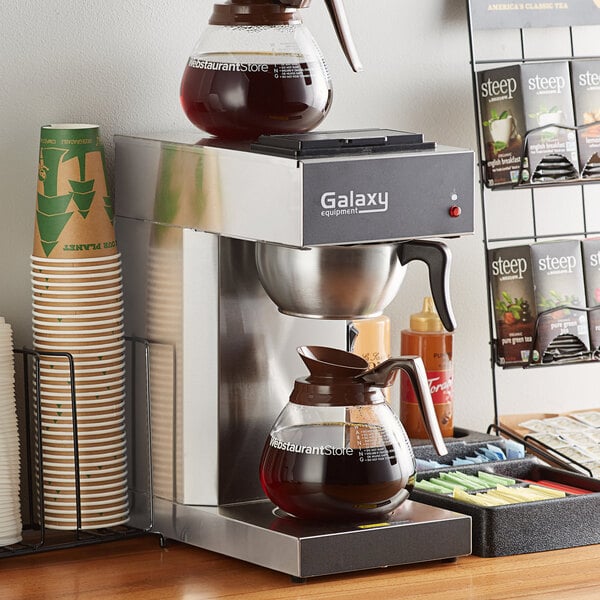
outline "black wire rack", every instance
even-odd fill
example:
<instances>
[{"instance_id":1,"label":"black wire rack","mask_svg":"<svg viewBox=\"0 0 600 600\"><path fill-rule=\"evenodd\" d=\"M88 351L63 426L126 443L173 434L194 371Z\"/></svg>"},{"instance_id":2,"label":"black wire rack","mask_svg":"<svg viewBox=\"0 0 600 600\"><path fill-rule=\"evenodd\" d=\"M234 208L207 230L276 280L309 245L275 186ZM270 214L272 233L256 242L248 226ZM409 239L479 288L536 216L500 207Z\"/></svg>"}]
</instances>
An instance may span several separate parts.
<instances>
[{"instance_id":1,"label":"black wire rack","mask_svg":"<svg viewBox=\"0 0 600 600\"><path fill-rule=\"evenodd\" d=\"M20 463L21 484L20 489L22 528L22 540L16 543L0 547L0 558L10 557L33 553L120 540L148 534L152 531L153 516L152 495L147 495L148 505L143 512L148 515L148 521L143 527L134 527L126 524L92 529L82 528L81 491L80 487L76 400L76 379L73 355L67 352L43 352L26 348L15 348L15 385L16 395L19 400L17 413L19 429ZM41 400L39 386L32 385L39 368L40 358L49 356L61 357L69 367L70 377L70 392L76 490L75 497L77 527L68 531L51 529L45 524L43 478L44 470L42 453L36 454L36 444L41 438L41 420L35 417L41 414ZM128 345L135 356L136 347L142 346L146 365L146 385L147 413L145 417L148 439L148 478L151 490L152 467L150 448L149 355L149 341L128 337Z\"/></svg>"},{"instance_id":2,"label":"black wire rack","mask_svg":"<svg viewBox=\"0 0 600 600\"><path fill-rule=\"evenodd\" d=\"M594 12L595 18L587 20L583 15L589 12L577 13L577 2L572 2L568 11L548 9L536 11L533 4L519 3L506 4L504 15L489 9L494 4L481 0L466 0L468 19L469 47L474 114L476 126L484 252L502 243L515 244L559 238L583 238L600 236L600 231L593 209L593 193L600 179L583 177L581 172L573 179L536 182L524 178L524 159L527 154L526 144L522 150L518 182L490 188L487 180L483 128L477 77L482 67L543 62L598 59L596 37L592 49L580 50L577 42L582 29L600 28L600 11ZM529 362L519 363L520 368L599 363L600 355L596 348L585 348L575 339L562 338L548 348L536 349L536 340L532 343ZM568 188L570 210L581 215L579 228L552 227L550 231L540 225L546 209L539 198L548 188ZM523 188L524 193L519 196L523 203L523 211L530 215L531 224L526 231L494 230L493 208L506 197L505 193ZM491 287L488 283L487 290L488 320L494 419L493 428L498 428L501 399L498 373L518 370L515 365L500 364L498 353L494 306ZM543 31L554 31L553 27L561 30L561 44L554 51L555 39L550 33L545 35L543 52L528 47L528 34ZM576 131L599 125L595 122L586 125L570 126L554 123L543 126L539 130L554 127ZM551 310L537 316L535 325L536 339L540 322L549 317ZM491 281L490 266L486 259L485 265L487 282ZM532 130L526 132L524 141L527 145ZM582 310L578 307L566 307L572 310Z\"/></svg>"}]
</instances>

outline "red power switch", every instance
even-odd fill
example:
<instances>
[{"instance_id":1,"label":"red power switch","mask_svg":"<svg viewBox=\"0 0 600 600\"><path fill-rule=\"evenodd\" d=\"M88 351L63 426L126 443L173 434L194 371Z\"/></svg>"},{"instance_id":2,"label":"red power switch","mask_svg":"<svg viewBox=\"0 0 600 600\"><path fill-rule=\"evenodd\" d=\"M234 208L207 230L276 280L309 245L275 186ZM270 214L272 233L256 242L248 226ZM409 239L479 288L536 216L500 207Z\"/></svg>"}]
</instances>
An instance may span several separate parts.
<instances>
[{"instance_id":1,"label":"red power switch","mask_svg":"<svg viewBox=\"0 0 600 600\"><path fill-rule=\"evenodd\" d=\"M462 211L459 205L454 205L450 207L449 212L450 217L455 218L459 217L460 216Z\"/></svg>"}]
</instances>

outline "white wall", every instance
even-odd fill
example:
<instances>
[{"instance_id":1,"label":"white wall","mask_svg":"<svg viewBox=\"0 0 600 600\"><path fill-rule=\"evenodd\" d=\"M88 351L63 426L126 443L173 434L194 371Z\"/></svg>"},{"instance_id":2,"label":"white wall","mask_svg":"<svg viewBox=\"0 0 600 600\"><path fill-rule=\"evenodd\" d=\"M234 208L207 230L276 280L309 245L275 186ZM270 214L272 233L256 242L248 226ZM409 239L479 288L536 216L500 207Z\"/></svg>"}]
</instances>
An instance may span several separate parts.
<instances>
[{"instance_id":1,"label":"white wall","mask_svg":"<svg viewBox=\"0 0 600 600\"><path fill-rule=\"evenodd\" d=\"M39 126L53 122L90 122L100 124L111 165L113 152L112 137L115 133L142 133L191 128L179 106L178 87L184 64L210 13L211 0L101 0L72 3L65 0L3 0L0 27L0 93L2 212L0 244L0 313L14 326L17 345L31 344L29 268L35 201ZM365 69L361 74L352 74L338 46L322 1L315 0L303 14L329 63L335 90L334 105L322 128L385 127L423 132L427 138L444 144L475 148L475 131L470 73L465 0L426 1L418 0L346 0L348 16ZM462 426L484 429L493 418L483 251L478 195L476 199L476 235L449 242L454 256L452 291L459 327L455 335L456 392L456 423ZM408 314L420 309L421 298L428 290L424 268L411 264L404 288L389 310L393 323L393 350L398 352L400 328L407 326ZM508 412L524 411L517 398Z\"/></svg>"}]
</instances>

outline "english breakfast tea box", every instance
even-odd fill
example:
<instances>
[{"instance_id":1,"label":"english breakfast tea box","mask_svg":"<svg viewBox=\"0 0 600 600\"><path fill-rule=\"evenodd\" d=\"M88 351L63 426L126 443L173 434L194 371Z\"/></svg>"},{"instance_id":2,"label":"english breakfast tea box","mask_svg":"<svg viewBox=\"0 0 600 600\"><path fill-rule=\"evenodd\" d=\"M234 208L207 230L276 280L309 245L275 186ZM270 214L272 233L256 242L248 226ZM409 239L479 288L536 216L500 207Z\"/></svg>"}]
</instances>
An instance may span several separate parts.
<instances>
[{"instance_id":1,"label":"english breakfast tea box","mask_svg":"<svg viewBox=\"0 0 600 600\"><path fill-rule=\"evenodd\" d=\"M530 245L536 310L538 314L551 309L557 309L539 317L536 348L541 355L559 335L575 337L588 348L590 343L587 316L585 311L571 309L570 307L585 308L585 288L580 240L561 240L540 242Z\"/></svg>"},{"instance_id":2,"label":"english breakfast tea box","mask_svg":"<svg viewBox=\"0 0 600 600\"><path fill-rule=\"evenodd\" d=\"M581 241L583 263L585 282L587 307L590 308L598 306L598 310L593 310L588 313L591 349L600 348L600 238L588 238Z\"/></svg>"},{"instance_id":3,"label":"english breakfast tea box","mask_svg":"<svg viewBox=\"0 0 600 600\"><path fill-rule=\"evenodd\" d=\"M492 249L488 251L489 268L494 309L496 334L496 359L499 365L526 364L529 360L533 339L536 314L530 250L528 245L517 246Z\"/></svg>"},{"instance_id":4,"label":"english breakfast tea box","mask_svg":"<svg viewBox=\"0 0 600 600\"><path fill-rule=\"evenodd\" d=\"M526 132L523 108L523 99L519 65L514 65L477 72L478 90L485 157L485 177L487 186L494 187L518 183L524 137Z\"/></svg>"},{"instance_id":5,"label":"english breakfast tea box","mask_svg":"<svg viewBox=\"0 0 600 600\"><path fill-rule=\"evenodd\" d=\"M539 183L576 178L578 174L578 161L576 135L573 130L552 126L557 125L574 126L569 66L566 61L555 62L531 63L486 70L478 73L478 88L486 163L486 184L491 187L522 182ZM523 157L523 170L520 177L521 157Z\"/></svg>"},{"instance_id":6,"label":"english breakfast tea box","mask_svg":"<svg viewBox=\"0 0 600 600\"><path fill-rule=\"evenodd\" d=\"M565 61L560 62L530 63L521 65L521 79L524 90L524 109L526 121L526 128L530 133L527 140L527 151L531 183L578 178L578 159L576 133L571 129L550 126L554 125L574 126L574 121L569 64Z\"/></svg>"},{"instance_id":7,"label":"english breakfast tea box","mask_svg":"<svg viewBox=\"0 0 600 600\"><path fill-rule=\"evenodd\" d=\"M577 135L579 154L579 163L581 176L585 178L595 178L600 177L600 60L589 59L591 60L575 60L571 62L571 70L572 88L575 119L575 124L579 126L584 125L588 126L578 130ZM598 122L595 126L590 124Z\"/></svg>"}]
</instances>

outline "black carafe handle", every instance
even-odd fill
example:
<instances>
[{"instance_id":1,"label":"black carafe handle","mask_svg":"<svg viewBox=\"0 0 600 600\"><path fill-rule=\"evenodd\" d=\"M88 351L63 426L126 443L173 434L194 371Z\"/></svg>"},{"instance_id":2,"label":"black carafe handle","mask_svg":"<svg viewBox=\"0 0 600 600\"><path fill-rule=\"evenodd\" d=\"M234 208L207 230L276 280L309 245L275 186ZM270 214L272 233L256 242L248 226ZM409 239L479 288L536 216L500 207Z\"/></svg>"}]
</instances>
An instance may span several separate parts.
<instances>
[{"instance_id":1,"label":"black carafe handle","mask_svg":"<svg viewBox=\"0 0 600 600\"><path fill-rule=\"evenodd\" d=\"M441 242L426 240L413 240L400 244L398 248L398 256L401 264L405 265L414 260L424 261L428 267L431 292L438 314L446 330L450 332L454 331L456 327L456 322L451 304L449 288L451 260L451 253L448 247Z\"/></svg>"}]
</instances>

